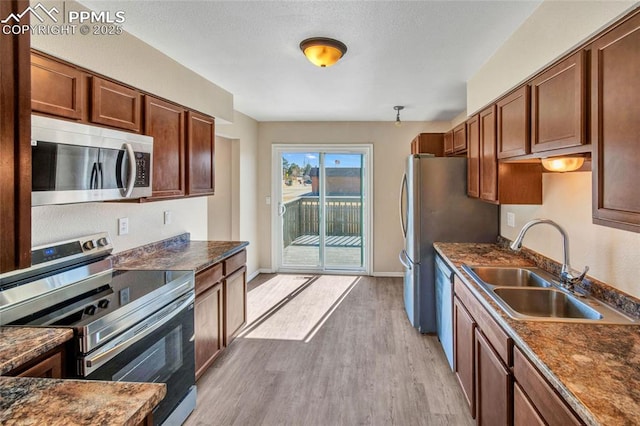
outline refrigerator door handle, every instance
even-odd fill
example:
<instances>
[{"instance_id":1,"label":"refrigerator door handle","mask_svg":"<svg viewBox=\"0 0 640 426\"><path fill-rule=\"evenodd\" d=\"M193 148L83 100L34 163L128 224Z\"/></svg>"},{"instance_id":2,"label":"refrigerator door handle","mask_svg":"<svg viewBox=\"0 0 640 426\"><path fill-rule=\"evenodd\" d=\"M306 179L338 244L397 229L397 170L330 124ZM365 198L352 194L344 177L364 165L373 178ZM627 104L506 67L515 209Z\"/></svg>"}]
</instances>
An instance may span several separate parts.
<instances>
[{"instance_id":1,"label":"refrigerator door handle","mask_svg":"<svg viewBox=\"0 0 640 426\"><path fill-rule=\"evenodd\" d=\"M402 179L400 193L400 201L399 205L400 215L401 226L403 235L406 239L407 231L407 226L405 220L405 212L403 208L403 200L407 190L407 176L405 172Z\"/></svg>"},{"instance_id":2,"label":"refrigerator door handle","mask_svg":"<svg viewBox=\"0 0 640 426\"><path fill-rule=\"evenodd\" d=\"M415 263L411 260L407 254L406 250L403 249L400 253L399 256L399 260L402 264L403 266L409 270L412 270Z\"/></svg>"}]
</instances>

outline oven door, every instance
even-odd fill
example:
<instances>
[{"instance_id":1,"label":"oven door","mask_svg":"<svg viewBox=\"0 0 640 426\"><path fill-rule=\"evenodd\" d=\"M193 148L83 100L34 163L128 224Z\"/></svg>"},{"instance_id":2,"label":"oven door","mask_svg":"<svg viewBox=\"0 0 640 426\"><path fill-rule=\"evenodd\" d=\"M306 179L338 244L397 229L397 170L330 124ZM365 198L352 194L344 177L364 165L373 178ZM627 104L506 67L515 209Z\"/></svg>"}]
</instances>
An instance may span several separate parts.
<instances>
[{"instance_id":1,"label":"oven door","mask_svg":"<svg viewBox=\"0 0 640 426\"><path fill-rule=\"evenodd\" d=\"M153 412L154 424L161 424L181 402L195 384L194 339L194 293L191 291L151 316L151 325L145 320L126 333L124 338L117 338L92 353L81 358L84 379L93 380L165 383L167 387L166 396Z\"/></svg>"}]
</instances>

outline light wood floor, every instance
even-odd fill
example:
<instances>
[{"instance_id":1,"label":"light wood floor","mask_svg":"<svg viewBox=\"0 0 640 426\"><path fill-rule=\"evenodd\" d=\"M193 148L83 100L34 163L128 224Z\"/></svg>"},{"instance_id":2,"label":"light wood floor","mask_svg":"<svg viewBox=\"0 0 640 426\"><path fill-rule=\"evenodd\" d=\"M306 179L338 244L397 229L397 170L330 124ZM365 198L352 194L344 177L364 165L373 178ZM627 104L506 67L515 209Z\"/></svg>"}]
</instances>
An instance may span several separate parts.
<instances>
[{"instance_id":1,"label":"light wood floor","mask_svg":"<svg viewBox=\"0 0 640 426\"><path fill-rule=\"evenodd\" d=\"M410 326L402 306L402 279L361 277L332 312L315 332L309 341L239 337L231 344L213 366L198 382L198 404L185 425L473 425L453 372L449 370L443 351L436 337L422 335ZM280 306L292 305L301 294L324 281L316 278L304 285ZM249 284L249 290L269 285L274 275L260 275ZM277 313L258 316L257 322L264 321ZM280 320L284 328L288 322Z\"/></svg>"}]
</instances>

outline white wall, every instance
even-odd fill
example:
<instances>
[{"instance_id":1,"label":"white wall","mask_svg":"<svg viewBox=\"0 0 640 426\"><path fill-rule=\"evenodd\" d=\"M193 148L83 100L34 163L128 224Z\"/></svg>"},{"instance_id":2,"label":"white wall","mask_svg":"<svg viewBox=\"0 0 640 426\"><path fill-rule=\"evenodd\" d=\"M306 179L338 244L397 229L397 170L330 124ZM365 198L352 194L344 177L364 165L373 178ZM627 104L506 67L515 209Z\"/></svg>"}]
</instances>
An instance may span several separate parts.
<instances>
[{"instance_id":1,"label":"white wall","mask_svg":"<svg viewBox=\"0 0 640 426\"><path fill-rule=\"evenodd\" d=\"M232 140L217 135L215 143L215 195L208 197L208 240L232 240L232 169L238 165L232 162Z\"/></svg>"},{"instance_id":2,"label":"white wall","mask_svg":"<svg viewBox=\"0 0 640 426\"><path fill-rule=\"evenodd\" d=\"M637 278L640 261L640 234L615 229L592 224L591 209L591 172L580 172L567 174L543 174L543 206L512 206L506 205L501 207L501 235L512 240L523 224L536 217L550 218L566 228L569 234L571 246L571 262L574 267L581 268L585 265L591 266L590 275L634 296L640 297L640 283ZM582 1L564 2L546 0L494 55L468 83L467 111L474 112L578 44L624 13L637 2L604 1L586 2ZM528 232L523 245L558 261L562 261L561 239L556 230L547 226L538 226ZM514 212L516 216L516 228L506 227L506 212Z\"/></svg>"},{"instance_id":3,"label":"white wall","mask_svg":"<svg viewBox=\"0 0 640 426\"><path fill-rule=\"evenodd\" d=\"M390 122L263 122L259 124L259 138L258 155L260 159L258 170L258 209L260 252L260 263L263 268L272 269L271 236L271 206L266 205L265 198L271 195L271 144L348 144L369 143L373 144L374 173L373 178L373 246L374 250L372 262L373 274L400 274L403 269L398 260L398 254L403 246L400 228L398 204L401 177L404 170L406 157L410 154L410 142L420 132L444 132L451 128L451 122L433 122L429 123L405 122L398 128Z\"/></svg>"},{"instance_id":4,"label":"white wall","mask_svg":"<svg viewBox=\"0 0 640 426\"><path fill-rule=\"evenodd\" d=\"M198 197L181 200L172 200L139 204L126 202L100 203L90 203L32 207L32 246L65 240L106 230L112 238L115 253L187 232L191 232L191 240L207 240L207 197ZM128 217L130 231L128 235L118 237L117 218ZM172 211L172 224L163 225L163 215L166 210Z\"/></svg>"},{"instance_id":5,"label":"white wall","mask_svg":"<svg viewBox=\"0 0 640 426\"><path fill-rule=\"evenodd\" d=\"M230 189L231 201L231 239L246 241L250 243L247 249L247 262L248 276L252 277L264 266L261 264L259 255L261 248L260 240L262 235L258 232L259 222L259 215L257 189L259 162L269 162L269 157L264 159L259 156L258 141L258 122L241 113L234 111L233 124L216 125L216 134L231 140L231 165L230 175L231 185Z\"/></svg>"},{"instance_id":6,"label":"white wall","mask_svg":"<svg viewBox=\"0 0 640 426\"><path fill-rule=\"evenodd\" d=\"M178 63L161 52L128 33L124 32L119 35L104 36L90 34L82 36L78 30L75 35L32 35L31 40L32 47L41 51L148 92L227 121L233 120L233 98L232 94ZM85 10L84 6L74 1L41 1L48 7L55 6L60 10ZM38 0L32 0L31 4L36 5Z\"/></svg>"}]
</instances>

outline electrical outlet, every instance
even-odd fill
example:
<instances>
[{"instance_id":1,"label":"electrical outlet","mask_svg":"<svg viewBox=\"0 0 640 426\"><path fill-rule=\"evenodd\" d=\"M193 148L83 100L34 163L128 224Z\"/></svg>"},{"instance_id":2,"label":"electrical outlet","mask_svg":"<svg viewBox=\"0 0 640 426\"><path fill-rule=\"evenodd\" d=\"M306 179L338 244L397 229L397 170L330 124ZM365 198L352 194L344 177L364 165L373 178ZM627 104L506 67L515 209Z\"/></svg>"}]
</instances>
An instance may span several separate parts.
<instances>
[{"instance_id":1,"label":"electrical outlet","mask_svg":"<svg viewBox=\"0 0 640 426\"><path fill-rule=\"evenodd\" d=\"M118 235L125 235L129 233L129 221L127 217L123 217L125 218L119 218L118 221Z\"/></svg>"},{"instance_id":2,"label":"electrical outlet","mask_svg":"<svg viewBox=\"0 0 640 426\"><path fill-rule=\"evenodd\" d=\"M272 197L269 196L265 197L266 206L267 205L271 205L271 198Z\"/></svg>"},{"instance_id":3,"label":"electrical outlet","mask_svg":"<svg viewBox=\"0 0 640 426\"><path fill-rule=\"evenodd\" d=\"M506 217L507 215L507 226L511 227L515 227L515 214L512 212L507 212Z\"/></svg>"},{"instance_id":4,"label":"electrical outlet","mask_svg":"<svg viewBox=\"0 0 640 426\"><path fill-rule=\"evenodd\" d=\"M172 222L172 212L170 211L164 211L164 224L167 225L171 224Z\"/></svg>"}]
</instances>

